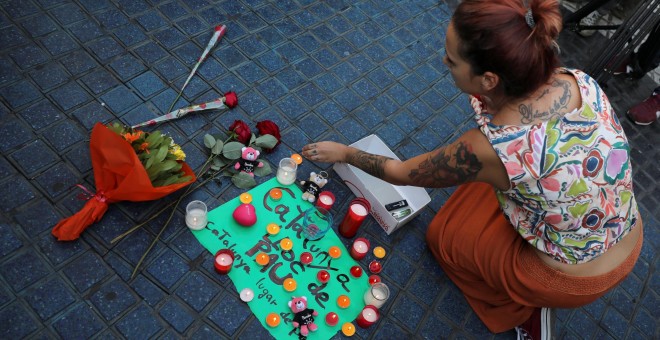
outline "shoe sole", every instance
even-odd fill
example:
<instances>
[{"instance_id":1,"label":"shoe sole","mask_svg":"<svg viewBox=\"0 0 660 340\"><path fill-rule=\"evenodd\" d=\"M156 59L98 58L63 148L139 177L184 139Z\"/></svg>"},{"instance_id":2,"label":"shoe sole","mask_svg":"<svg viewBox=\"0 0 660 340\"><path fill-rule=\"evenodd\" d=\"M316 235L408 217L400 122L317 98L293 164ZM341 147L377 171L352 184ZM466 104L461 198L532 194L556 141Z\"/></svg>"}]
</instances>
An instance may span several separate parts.
<instances>
[{"instance_id":1,"label":"shoe sole","mask_svg":"<svg viewBox=\"0 0 660 340\"><path fill-rule=\"evenodd\" d=\"M627 115L630 120L637 125L644 126L646 126L651 124L655 121L647 122L639 122L633 119L629 112L627 112Z\"/></svg>"}]
</instances>

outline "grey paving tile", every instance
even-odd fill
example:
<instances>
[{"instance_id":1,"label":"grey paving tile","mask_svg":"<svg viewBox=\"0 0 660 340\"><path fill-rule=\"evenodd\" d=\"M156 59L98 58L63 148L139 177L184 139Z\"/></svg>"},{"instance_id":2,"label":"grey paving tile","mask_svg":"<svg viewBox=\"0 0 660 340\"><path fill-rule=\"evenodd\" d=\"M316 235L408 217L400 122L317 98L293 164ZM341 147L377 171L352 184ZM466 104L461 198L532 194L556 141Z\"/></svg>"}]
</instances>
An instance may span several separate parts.
<instances>
[{"instance_id":1,"label":"grey paving tile","mask_svg":"<svg viewBox=\"0 0 660 340\"><path fill-rule=\"evenodd\" d=\"M0 313L0 320L4 326L3 335L12 338L22 338L27 336L34 332L38 329L37 322L25 308L18 303L15 303L1 310Z\"/></svg>"},{"instance_id":2,"label":"grey paving tile","mask_svg":"<svg viewBox=\"0 0 660 340\"><path fill-rule=\"evenodd\" d=\"M41 320L47 320L59 312L65 309L76 301L73 293L63 280L57 276L52 276L47 279L47 281L25 291L25 299L33 310L37 313Z\"/></svg>"}]
</instances>

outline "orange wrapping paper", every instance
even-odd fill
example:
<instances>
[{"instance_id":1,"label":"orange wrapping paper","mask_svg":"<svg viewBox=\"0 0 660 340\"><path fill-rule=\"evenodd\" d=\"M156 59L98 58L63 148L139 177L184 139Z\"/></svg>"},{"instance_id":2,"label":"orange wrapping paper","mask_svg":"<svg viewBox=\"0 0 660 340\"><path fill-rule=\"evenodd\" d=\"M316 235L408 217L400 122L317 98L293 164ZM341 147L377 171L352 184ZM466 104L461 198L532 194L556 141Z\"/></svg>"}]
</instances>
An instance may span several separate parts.
<instances>
[{"instance_id":1,"label":"orange wrapping paper","mask_svg":"<svg viewBox=\"0 0 660 340\"><path fill-rule=\"evenodd\" d=\"M192 170L187 164L183 163L182 169L186 175L191 176L191 180L187 182L160 187L153 187L146 171L130 144L120 136L102 124L97 122L92 131L90 145L91 159L94 173L96 188L96 194L85 204L81 210L72 216L62 220L53 228L52 233L58 240L63 241L76 240L89 225L100 220L108 208L108 204L126 200L131 201L147 201L161 198L173 192L194 182L196 177Z\"/></svg>"}]
</instances>

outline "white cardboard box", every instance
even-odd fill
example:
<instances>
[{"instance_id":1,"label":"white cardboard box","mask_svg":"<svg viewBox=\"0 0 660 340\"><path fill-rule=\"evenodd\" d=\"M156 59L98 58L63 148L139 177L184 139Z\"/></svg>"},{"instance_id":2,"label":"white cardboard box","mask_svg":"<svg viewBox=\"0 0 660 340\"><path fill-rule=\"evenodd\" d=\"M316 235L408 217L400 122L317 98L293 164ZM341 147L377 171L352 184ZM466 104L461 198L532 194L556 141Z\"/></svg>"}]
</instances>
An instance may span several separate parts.
<instances>
[{"instance_id":1,"label":"white cardboard box","mask_svg":"<svg viewBox=\"0 0 660 340\"><path fill-rule=\"evenodd\" d=\"M346 184L357 197L365 197L371 204L371 214L388 235L401 227L411 220L432 200L424 188L409 186L401 186L393 185L375 177L351 165L344 163L336 163L333 168L338 175L344 180ZM399 159L380 138L372 134L350 145L363 151L378 155L386 156L395 159ZM399 201L404 199L408 202L408 207L412 209L412 213L400 219L395 219L384 205Z\"/></svg>"}]
</instances>

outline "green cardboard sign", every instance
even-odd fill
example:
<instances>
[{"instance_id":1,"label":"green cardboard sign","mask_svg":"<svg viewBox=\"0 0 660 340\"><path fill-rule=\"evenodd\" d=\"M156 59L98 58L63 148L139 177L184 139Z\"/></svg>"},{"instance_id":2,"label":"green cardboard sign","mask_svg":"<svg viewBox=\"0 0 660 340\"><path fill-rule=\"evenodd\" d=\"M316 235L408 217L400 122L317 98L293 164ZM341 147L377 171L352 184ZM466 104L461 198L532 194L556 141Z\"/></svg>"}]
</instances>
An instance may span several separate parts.
<instances>
[{"instance_id":1,"label":"green cardboard sign","mask_svg":"<svg viewBox=\"0 0 660 340\"><path fill-rule=\"evenodd\" d=\"M302 192L296 185L282 186L274 178L248 191L252 196L252 205L256 208L257 222L251 227L240 226L231 215L241 203L238 197L209 212L208 216L209 226L199 231L192 231L202 245L214 255L220 249L229 248L235 253L235 260L229 276L238 291L248 287L253 290L255 297L248 305L262 325L277 339L298 339L298 331L292 326L293 314L287 304L294 297L306 296L309 307L319 313L314 319L318 329L307 336L312 339L329 339L338 332L344 322L353 322L365 305L363 297L369 286L366 270L359 279L350 275L350 268L358 265L332 229L322 239L314 241L306 240L302 233L303 213L314 206L301 199ZM278 327L269 327L266 323L267 314L275 312L280 315L281 321ZM269 255L270 263L262 267L255 262L256 255L262 251ZM297 289L292 292L285 291L282 284L287 277L297 281ZM336 326L331 327L326 324L325 317L330 312L338 313L339 321ZM330 272L330 281L323 285L315 276L321 269ZM269 191L277 186L282 190L283 198L276 202L269 197ZM351 303L348 308L342 309L337 304L337 298L341 295L349 296ZM294 242L290 252L280 249L280 241L287 237ZM299 261L302 252L310 252L313 256L312 264L305 265ZM276 223L281 227L278 235L267 234L266 225ZM343 253L336 259L329 256L328 249L332 246L338 246Z\"/></svg>"}]
</instances>

